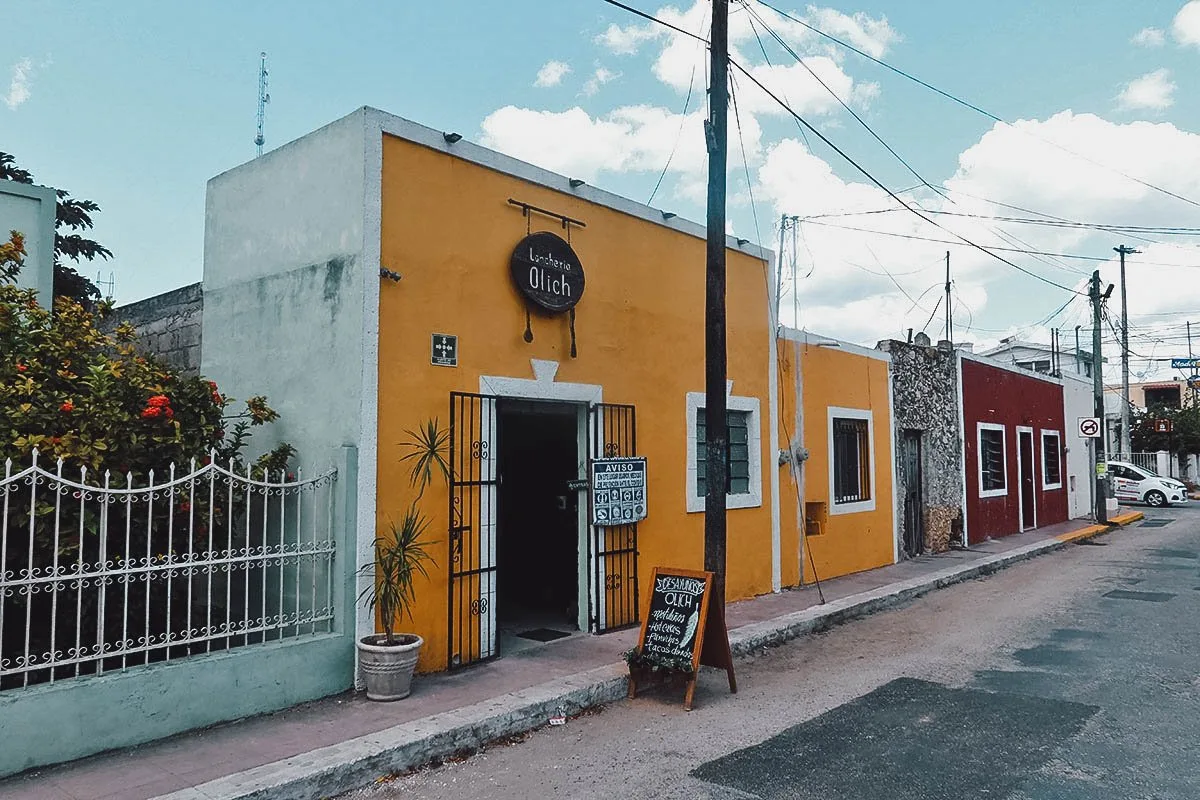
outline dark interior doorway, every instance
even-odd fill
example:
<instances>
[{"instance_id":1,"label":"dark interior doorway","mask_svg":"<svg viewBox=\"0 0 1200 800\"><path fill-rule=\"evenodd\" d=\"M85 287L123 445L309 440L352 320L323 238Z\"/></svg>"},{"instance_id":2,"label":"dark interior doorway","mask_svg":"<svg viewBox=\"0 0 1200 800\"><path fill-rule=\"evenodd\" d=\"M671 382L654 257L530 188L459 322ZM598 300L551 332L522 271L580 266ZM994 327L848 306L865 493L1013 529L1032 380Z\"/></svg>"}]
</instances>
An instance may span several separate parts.
<instances>
[{"instance_id":1,"label":"dark interior doorway","mask_svg":"<svg viewBox=\"0 0 1200 800\"><path fill-rule=\"evenodd\" d=\"M1029 431L1018 431L1019 453L1021 473L1021 531L1028 530L1036 527L1036 503L1033 445L1033 434Z\"/></svg>"},{"instance_id":2,"label":"dark interior doorway","mask_svg":"<svg viewBox=\"0 0 1200 800\"><path fill-rule=\"evenodd\" d=\"M922 434L920 430L903 430L901 463L904 497L904 552L910 557L920 556L924 548L924 506L922 486L923 482L921 458L922 442Z\"/></svg>"},{"instance_id":3,"label":"dark interior doorway","mask_svg":"<svg viewBox=\"0 0 1200 800\"><path fill-rule=\"evenodd\" d=\"M501 400L498 406L499 489L497 547L497 611L502 653L558 638L577 630L579 585L578 574L578 491L570 488L567 483L578 478L578 407L563 403Z\"/></svg>"}]
</instances>

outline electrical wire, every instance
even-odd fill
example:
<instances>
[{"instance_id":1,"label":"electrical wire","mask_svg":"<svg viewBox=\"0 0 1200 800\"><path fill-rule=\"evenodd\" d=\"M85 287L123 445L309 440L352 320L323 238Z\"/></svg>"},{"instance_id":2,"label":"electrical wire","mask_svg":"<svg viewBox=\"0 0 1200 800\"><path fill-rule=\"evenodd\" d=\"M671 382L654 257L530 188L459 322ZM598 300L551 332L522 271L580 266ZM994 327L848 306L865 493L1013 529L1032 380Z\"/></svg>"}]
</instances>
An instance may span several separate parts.
<instances>
[{"instance_id":1,"label":"electrical wire","mask_svg":"<svg viewBox=\"0 0 1200 800\"><path fill-rule=\"evenodd\" d=\"M651 205L663 182L679 146L686 126L688 111L693 93L697 62L693 61L689 84L681 114L680 124L676 137L664 166L645 205ZM701 31L703 31L708 19L707 12L701 23ZM707 85L707 76L705 80Z\"/></svg>"},{"instance_id":2,"label":"electrical wire","mask_svg":"<svg viewBox=\"0 0 1200 800\"><path fill-rule=\"evenodd\" d=\"M958 104L982 115L995 122L1003 124L1094 165L1111 171L1146 188L1156 191L1194 206L1200 207L1200 202L1176 193L1071 150L1051 140L1020 128L998 116L978 106L939 88L903 70L893 66L830 34L805 21L785 12L766 0L755 0L783 17L869 60ZM604 0L609 3L616 0Z\"/></svg>"}]
</instances>

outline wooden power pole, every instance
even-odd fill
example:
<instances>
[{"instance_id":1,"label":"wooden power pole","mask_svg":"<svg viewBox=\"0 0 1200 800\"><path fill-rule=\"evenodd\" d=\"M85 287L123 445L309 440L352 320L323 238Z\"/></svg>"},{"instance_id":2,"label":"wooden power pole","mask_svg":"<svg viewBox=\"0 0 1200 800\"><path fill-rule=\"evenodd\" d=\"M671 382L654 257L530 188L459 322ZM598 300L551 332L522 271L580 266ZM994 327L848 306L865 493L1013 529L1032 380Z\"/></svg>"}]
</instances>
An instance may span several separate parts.
<instances>
[{"instance_id":1,"label":"wooden power pole","mask_svg":"<svg viewBox=\"0 0 1200 800\"><path fill-rule=\"evenodd\" d=\"M726 525L727 459L728 443L726 390L727 370L726 322L726 245L728 58L728 0L713 0L710 46L710 114L705 123L708 163L705 353L706 495L704 537L704 569L714 574L712 600L724 607L725 589L727 529Z\"/></svg>"},{"instance_id":2,"label":"wooden power pole","mask_svg":"<svg viewBox=\"0 0 1200 800\"><path fill-rule=\"evenodd\" d=\"M1104 405L1104 391L1102 373L1102 336L1101 325L1102 305L1112 290L1111 284L1103 295L1100 290L1100 277L1099 270L1095 270L1089 288L1089 294L1093 307L1093 367L1094 415L1099 419L1100 435L1095 440L1096 467L1095 482L1095 518L1098 523L1105 523L1107 519L1107 501L1106 497L1107 471L1106 441L1107 437L1107 424Z\"/></svg>"}]
</instances>

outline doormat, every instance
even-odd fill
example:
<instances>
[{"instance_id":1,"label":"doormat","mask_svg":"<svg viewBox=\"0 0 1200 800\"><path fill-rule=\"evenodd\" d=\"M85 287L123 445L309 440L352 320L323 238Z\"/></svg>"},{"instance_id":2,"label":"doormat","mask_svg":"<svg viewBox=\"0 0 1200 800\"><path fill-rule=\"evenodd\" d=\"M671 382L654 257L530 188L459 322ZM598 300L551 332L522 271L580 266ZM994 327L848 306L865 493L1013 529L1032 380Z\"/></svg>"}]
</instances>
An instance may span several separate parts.
<instances>
[{"instance_id":1,"label":"doormat","mask_svg":"<svg viewBox=\"0 0 1200 800\"><path fill-rule=\"evenodd\" d=\"M537 628L516 634L518 637L540 642L549 642L562 638L569 637L570 633L546 628Z\"/></svg>"}]
</instances>

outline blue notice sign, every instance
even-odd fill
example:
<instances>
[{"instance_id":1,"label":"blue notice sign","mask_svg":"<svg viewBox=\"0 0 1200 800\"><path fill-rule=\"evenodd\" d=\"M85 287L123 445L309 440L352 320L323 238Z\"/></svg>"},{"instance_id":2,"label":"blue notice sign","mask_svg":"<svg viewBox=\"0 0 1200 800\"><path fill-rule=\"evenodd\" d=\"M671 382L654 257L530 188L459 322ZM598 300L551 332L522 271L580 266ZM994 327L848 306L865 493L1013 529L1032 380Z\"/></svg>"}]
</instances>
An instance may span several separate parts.
<instances>
[{"instance_id":1,"label":"blue notice sign","mask_svg":"<svg viewBox=\"0 0 1200 800\"><path fill-rule=\"evenodd\" d=\"M1200 363L1200 359L1192 358L1171 358L1171 367L1175 369L1195 369Z\"/></svg>"}]
</instances>

